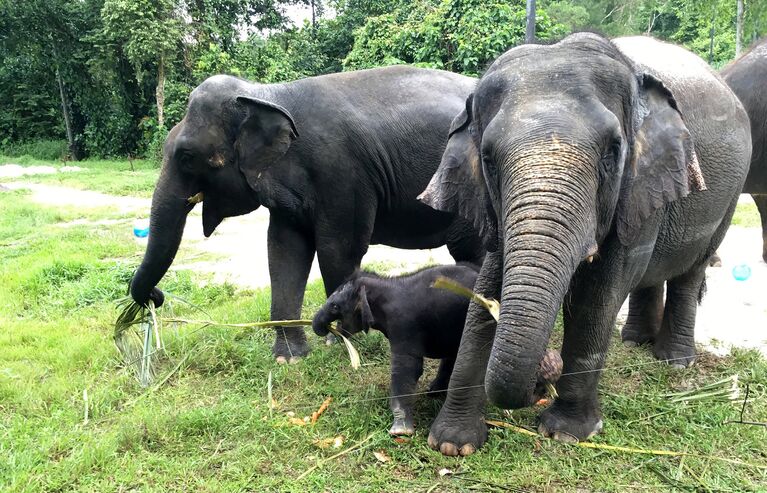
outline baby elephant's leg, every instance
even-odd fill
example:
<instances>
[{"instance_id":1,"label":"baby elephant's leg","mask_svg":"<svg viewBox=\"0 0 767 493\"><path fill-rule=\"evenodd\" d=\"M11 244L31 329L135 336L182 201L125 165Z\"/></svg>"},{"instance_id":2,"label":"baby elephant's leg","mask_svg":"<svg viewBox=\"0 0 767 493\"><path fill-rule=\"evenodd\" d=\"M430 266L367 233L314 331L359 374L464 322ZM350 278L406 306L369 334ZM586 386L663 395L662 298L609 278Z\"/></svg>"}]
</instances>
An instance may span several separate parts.
<instances>
[{"instance_id":1,"label":"baby elephant's leg","mask_svg":"<svg viewBox=\"0 0 767 493\"><path fill-rule=\"evenodd\" d=\"M451 358L443 358L440 363L437 375L430 385L429 389L431 397L444 397L444 393L448 387L455 362L455 357Z\"/></svg>"},{"instance_id":2,"label":"baby elephant's leg","mask_svg":"<svg viewBox=\"0 0 767 493\"><path fill-rule=\"evenodd\" d=\"M414 435L413 404L415 400L414 394L418 380L422 374L423 366L423 358L399 353L391 352L391 390L390 407L394 416L393 424L389 431L390 435Z\"/></svg>"}]
</instances>

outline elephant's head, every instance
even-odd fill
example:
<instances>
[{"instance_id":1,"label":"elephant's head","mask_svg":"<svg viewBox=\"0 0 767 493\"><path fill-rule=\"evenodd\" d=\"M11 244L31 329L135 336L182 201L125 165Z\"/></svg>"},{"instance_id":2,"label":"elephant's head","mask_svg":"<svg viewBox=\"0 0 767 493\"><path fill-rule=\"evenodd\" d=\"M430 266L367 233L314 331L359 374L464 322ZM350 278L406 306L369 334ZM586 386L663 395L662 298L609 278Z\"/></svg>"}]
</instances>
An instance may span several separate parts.
<instances>
[{"instance_id":1,"label":"elephant's head","mask_svg":"<svg viewBox=\"0 0 767 493\"><path fill-rule=\"evenodd\" d=\"M543 355L559 309L574 275L584 263L599 262L599 248L612 240L629 246L641 243L648 234L644 225L667 203L688 195L691 183L703 186L691 139L672 93L654 76L641 72L609 41L594 34L576 34L551 47L526 45L510 50L496 60L478 84L464 111L454 120L441 165L420 199L436 209L455 212L472 220L485 237L490 248L502 248L504 266L500 317L485 380L488 397L504 409L529 405L536 383L536 370Z\"/></svg>"},{"instance_id":2,"label":"elephant's head","mask_svg":"<svg viewBox=\"0 0 767 493\"><path fill-rule=\"evenodd\" d=\"M339 328L344 335L351 335L363 331L368 331L374 322L367 295L366 288L357 277L345 283L329 296L325 303L315 315L312 322L312 328L317 335L324 336L329 332L328 326L334 321L340 321Z\"/></svg>"},{"instance_id":3,"label":"elephant's head","mask_svg":"<svg viewBox=\"0 0 767 493\"><path fill-rule=\"evenodd\" d=\"M155 287L170 266L179 247L187 215L199 201L203 202L203 228L205 236L210 236L224 218L248 213L259 207L258 182L262 172L275 163L287 152L293 140L299 136L290 113L280 105L249 95L254 86L235 78L226 76L215 76L205 81L191 93L186 116L170 132L164 146L162 170L152 198L149 240L145 256L131 283L131 294L136 303L145 304L150 298L158 305L162 303L162 292Z\"/></svg>"}]
</instances>

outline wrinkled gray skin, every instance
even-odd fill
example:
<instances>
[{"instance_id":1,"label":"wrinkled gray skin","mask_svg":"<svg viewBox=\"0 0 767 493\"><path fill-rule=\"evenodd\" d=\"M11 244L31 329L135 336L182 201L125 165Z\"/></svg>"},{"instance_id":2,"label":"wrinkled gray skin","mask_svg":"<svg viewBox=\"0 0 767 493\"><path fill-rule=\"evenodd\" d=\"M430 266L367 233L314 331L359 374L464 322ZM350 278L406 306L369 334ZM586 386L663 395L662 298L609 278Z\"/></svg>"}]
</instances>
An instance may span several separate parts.
<instances>
[{"instance_id":1,"label":"wrinkled gray skin","mask_svg":"<svg viewBox=\"0 0 767 493\"><path fill-rule=\"evenodd\" d=\"M722 70L721 74L725 81L741 101L750 119L753 150L750 169L742 192L751 194L757 206L761 218L763 239L762 256L763 260L767 263L767 84L767 37L758 42L745 54Z\"/></svg>"},{"instance_id":2,"label":"wrinkled gray skin","mask_svg":"<svg viewBox=\"0 0 767 493\"><path fill-rule=\"evenodd\" d=\"M413 273L391 278L379 276L371 272L358 272L329 296L326 302L314 316L312 326L315 333L321 336L327 335L330 323L339 319L338 329L345 335L349 336L372 328L380 331L389 339L391 350L391 394L390 405L394 418L389 433L393 435L411 435L415 432L413 408L417 383L422 374L424 358L441 359L438 373L428 390L434 393L446 391L458 349L470 299L431 286L441 275L472 289L477 276L478 267L467 263L426 268Z\"/></svg>"},{"instance_id":3,"label":"wrinkled gray skin","mask_svg":"<svg viewBox=\"0 0 767 493\"><path fill-rule=\"evenodd\" d=\"M313 257L317 254L327 295L333 292L359 265L370 244L380 243L402 248L434 248L446 243L454 259L480 262L484 251L470 225L449 213L436 211L415 200L438 166L450 123L474 85L476 80L442 71L400 67L391 67L307 78L284 84L256 84L225 75L210 77L191 93L185 118L172 129L165 144L163 166L153 197L147 251L129 287L134 301L144 304L150 299L160 306L164 296L156 286L171 264L179 246L188 212L195 206L186 199L203 192L203 233L209 237L224 218L248 213L263 205L270 210L267 240L272 294L271 314L272 320L299 319L303 296ZM278 362L295 361L309 351L303 328L278 328L273 350Z\"/></svg>"},{"instance_id":4,"label":"wrinkled gray skin","mask_svg":"<svg viewBox=\"0 0 767 493\"><path fill-rule=\"evenodd\" d=\"M536 367L548 342L560 305L564 314L563 375L557 387L559 398L540 415L540 433L561 440L585 440L601 430L602 422L596 387L620 306L631 293L631 313L622 338L636 343L653 339L655 356L685 365L695 360L693 335L696 305L703 288L705 266L726 232L746 175L751 151L748 118L732 92L702 60L682 48L641 37L609 41L595 34L579 33L551 46L520 45L499 57L480 80L464 111L454 121L442 163L421 199L438 209L456 211L473 221L497 246L485 258L474 290L502 301L498 327L485 325L490 316L471 305L453 374L448 397L431 429L429 445L447 455L469 455L488 438L483 416L486 398L503 408L525 407L534 388ZM701 170L708 190L694 177ZM663 286L668 284L664 306Z\"/></svg>"}]
</instances>

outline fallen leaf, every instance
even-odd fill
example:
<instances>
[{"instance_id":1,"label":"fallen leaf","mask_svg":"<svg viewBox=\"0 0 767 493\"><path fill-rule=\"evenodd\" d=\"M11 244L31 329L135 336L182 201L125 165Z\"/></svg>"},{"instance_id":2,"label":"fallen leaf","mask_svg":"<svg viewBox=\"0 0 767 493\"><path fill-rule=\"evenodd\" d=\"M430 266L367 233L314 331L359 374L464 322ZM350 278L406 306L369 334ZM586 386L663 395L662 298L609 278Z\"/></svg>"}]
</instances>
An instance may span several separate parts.
<instances>
[{"instance_id":1,"label":"fallen leaf","mask_svg":"<svg viewBox=\"0 0 767 493\"><path fill-rule=\"evenodd\" d=\"M542 398L535 403L536 406L545 406L550 404L551 402L551 400L547 398Z\"/></svg>"},{"instance_id":2,"label":"fallen leaf","mask_svg":"<svg viewBox=\"0 0 767 493\"><path fill-rule=\"evenodd\" d=\"M308 424L310 422L311 418L309 416L305 416L303 419L304 423Z\"/></svg>"},{"instance_id":3,"label":"fallen leaf","mask_svg":"<svg viewBox=\"0 0 767 493\"><path fill-rule=\"evenodd\" d=\"M314 440L313 444L319 448L322 449L328 448L332 446L332 448L340 448L343 444L343 436L336 436L338 437L333 437L322 439Z\"/></svg>"},{"instance_id":4,"label":"fallen leaf","mask_svg":"<svg viewBox=\"0 0 767 493\"><path fill-rule=\"evenodd\" d=\"M333 448L339 448L343 445L344 441L344 440L343 436L336 436L333 442Z\"/></svg>"},{"instance_id":5,"label":"fallen leaf","mask_svg":"<svg viewBox=\"0 0 767 493\"><path fill-rule=\"evenodd\" d=\"M291 424L298 426L305 426L306 424L307 423L303 420L298 418L293 417L289 417L288 420Z\"/></svg>"},{"instance_id":6,"label":"fallen leaf","mask_svg":"<svg viewBox=\"0 0 767 493\"><path fill-rule=\"evenodd\" d=\"M374 451L373 453L376 458L379 462L385 463L390 461L392 459L382 450L378 451Z\"/></svg>"},{"instance_id":7,"label":"fallen leaf","mask_svg":"<svg viewBox=\"0 0 767 493\"><path fill-rule=\"evenodd\" d=\"M441 477L442 477L454 474L453 473L453 471L449 469L445 468L443 468L438 471L438 475Z\"/></svg>"},{"instance_id":8,"label":"fallen leaf","mask_svg":"<svg viewBox=\"0 0 767 493\"><path fill-rule=\"evenodd\" d=\"M293 416L294 418L295 414L293 411L290 411L286 413L287 416L292 418Z\"/></svg>"},{"instance_id":9,"label":"fallen leaf","mask_svg":"<svg viewBox=\"0 0 767 493\"><path fill-rule=\"evenodd\" d=\"M394 438L394 441L399 444L405 444L410 442L412 440L409 438L404 437L400 436L398 436Z\"/></svg>"}]
</instances>

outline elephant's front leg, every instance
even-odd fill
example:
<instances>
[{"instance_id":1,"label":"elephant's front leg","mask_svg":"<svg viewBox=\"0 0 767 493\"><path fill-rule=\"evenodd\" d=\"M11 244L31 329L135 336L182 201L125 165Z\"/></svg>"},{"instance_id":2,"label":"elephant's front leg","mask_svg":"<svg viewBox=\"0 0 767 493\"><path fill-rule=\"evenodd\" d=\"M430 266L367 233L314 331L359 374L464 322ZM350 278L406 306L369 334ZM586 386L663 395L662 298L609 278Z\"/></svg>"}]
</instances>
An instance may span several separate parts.
<instances>
[{"instance_id":1,"label":"elephant's front leg","mask_svg":"<svg viewBox=\"0 0 767 493\"><path fill-rule=\"evenodd\" d=\"M268 250L271 287L271 319L276 320L295 320L300 318L305 288L315 252L313 238L296 227L290 220L272 211L268 231ZM273 349L273 353L278 363L295 362L308 353L309 349L303 327L276 327L276 337Z\"/></svg>"},{"instance_id":2,"label":"elephant's front leg","mask_svg":"<svg viewBox=\"0 0 767 493\"><path fill-rule=\"evenodd\" d=\"M396 436L405 435L413 435L415 431L414 425L413 408L416 386L423 370L423 358L419 356L414 356L404 353L396 352L393 347L391 357L391 390L390 407L394 417L389 433Z\"/></svg>"},{"instance_id":3,"label":"elephant's front leg","mask_svg":"<svg viewBox=\"0 0 767 493\"><path fill-rule=\"evenodd\" d=\"M764 262L767 262L767 194L752 194L752 197L756 204L760 215L761 221L763 242L762 255Z\"/></svg>"},{"instance_id":4,"label":"elephant's front leg","mask_svg":"<svg viewBox=\"0 0 767 493\"><path fill-rule=\"evenodd\" d=\"M486 401L484 386L485 375L495 333L496 323L487 310L475 303L471 303L468 312L459 350L448 388L447 398L431 428L428 440L429 446L445 455L470 455L480 447L487 440L487 428L484 422L484 412ZM485 258L475 286L475 292L490 298L499 299L501 282L501 252L489 252Z\"/></svg>"},{"instance_id":5,"label":"elephant's front leg","mask_svg":"<svg viewBox=\"0 0 767 493\"><path fill-rule=\"evenodd\" d=\"M564 337L562 350L563 374L557 385L558 396L553 405L541 413L539 431L542 435L562 441L572 442L587 439L602 430L602 423L600 407L597 392L597 388L619 309L628 294L628 288L621 285L619 273L594 277L572 285L563 307L564 323Z\"/></svg>"}]
</instances>

